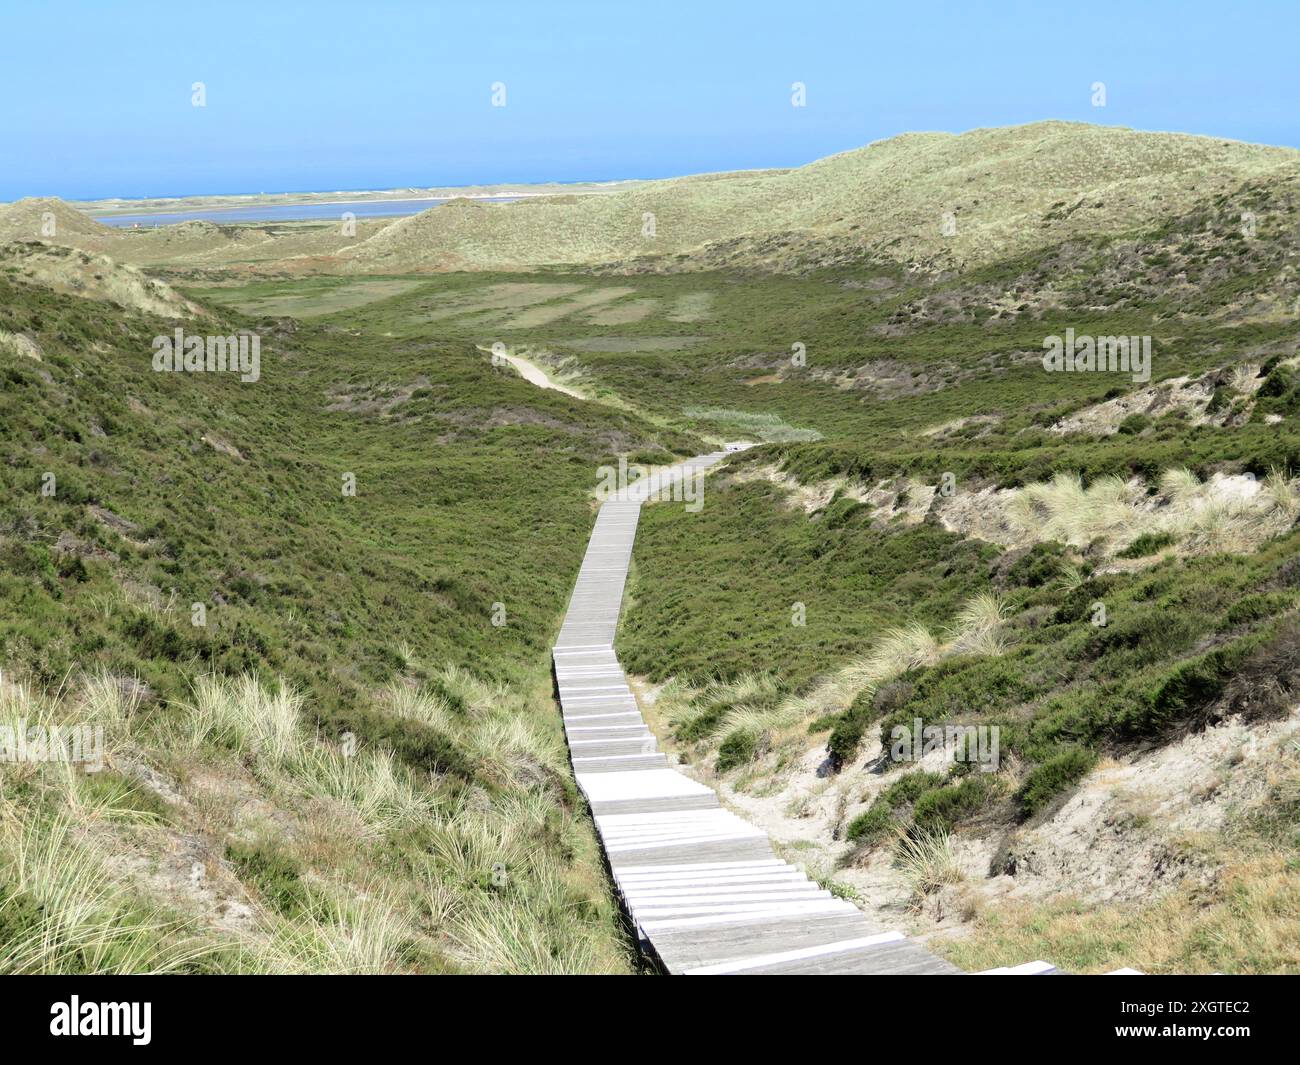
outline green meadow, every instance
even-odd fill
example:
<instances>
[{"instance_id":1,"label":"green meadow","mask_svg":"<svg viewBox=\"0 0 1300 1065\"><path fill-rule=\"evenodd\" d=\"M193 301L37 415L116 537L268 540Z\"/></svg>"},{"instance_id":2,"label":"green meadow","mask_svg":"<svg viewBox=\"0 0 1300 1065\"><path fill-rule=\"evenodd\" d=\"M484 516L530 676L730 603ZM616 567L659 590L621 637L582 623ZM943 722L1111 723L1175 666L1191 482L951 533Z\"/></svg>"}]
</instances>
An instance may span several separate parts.
<instances>
[{"instance_id":1,"label":"green meadow","mask_svg":"<svg viewBox=\"0 0 1300 1065\"><path fill-rule=\"evenodd\" d=\"M1291 231L1277 226L1244 243L1233 222L1240 202L1288 213L1288 187L1251 187L1154 230L1066 242L974 269L912 272L868 254L782 276L749 271L458 273L178 281L213 317L183 322L188 333L253 331L261 338L261 377L151 371L151 341L178 323L0 278L2 338L0 418L0 698L6 719L104 728L108 768L90 776L40 765L0 766L0 920L10 971L631 972L636 965L569 770L552 696L548 652L587 542L601 465L668 462L737 439L756 444L710 477L700 513L661 503L644 510L618 644L624 665L654 686L678 755L707 779L758 799L807 782L810 763L842 795L842 815L816 838L846 877L887 853L918 874L923 900L954 884L952 839L998 840L990 874L1012 875L1020 835L1052 819L1097 766L1165 748L1224 720L1262 726L1285 719L1300 686L1295 518L1300 511L1300 340L1284 303ZM1070 952L1066 910L1015 923L971 909L971 935L953 953L971 967L1044 954L1085 969L1112 956ZM1233 866L1247 885L1288 900L1296 845L1286 773L1244 817L1237 844L1267 849ZM1003 757L996 772L916 767L890 755L892 731L923 725L998 726ZM1065 333L1152 337L1152 375L1044 372L1044 339ZM1185 941L1153 966L1275 967L1277 953L1245 938L1228 955ZM490 358L497 343L584 397L540 389ZM1226 900L1214 912L1226 938L1242 931ZM1129 928L1109 909L1094 920Z\"/></svg>"}]
</instances>

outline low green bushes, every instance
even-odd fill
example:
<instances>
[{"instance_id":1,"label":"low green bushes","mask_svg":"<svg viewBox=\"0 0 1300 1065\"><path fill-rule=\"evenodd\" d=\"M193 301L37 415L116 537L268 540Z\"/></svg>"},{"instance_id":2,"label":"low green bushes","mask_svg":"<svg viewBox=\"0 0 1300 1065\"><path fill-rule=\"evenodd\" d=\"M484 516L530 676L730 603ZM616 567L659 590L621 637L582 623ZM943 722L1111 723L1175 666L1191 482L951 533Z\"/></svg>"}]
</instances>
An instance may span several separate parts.
<instances>
[{"instance_id":1,"label":"low green bushes","mask_svg":"<svg viewBox=\"0 0 1300 1065\"><path fill-rule=\"evenodd\" d=\"M1138 537L1126 547L1117 553L1117 557L1127 559L1133 559L1145 557L1152 555L1175 542L1175 537L1169 533L1144 533Z\"/></svg>"},{"instance_id":2,"label":"low green bushes","mask_svg":"<svg viewBox=\"0 0 1300 1065\"><path fill-rule=\"evenodd\" d=\"M1045 807L1090 770L1096 761L1096 753L1076 747L1057 754L1032 769L1016 793L1015 798L1022 816L1031 816Z\"/></svg>"},{"instance_id":3,"label":"low green bushes","mask_svg":"<svg viewBox=\"0 0 1300 1065\"><path fill-rule=\"evenodd\" d=\"M718 746L717 771L721 773L745 764L752 760L757 748L757 737L751 730L737 729L729 733Z\"/></svg>"}]
</instances>

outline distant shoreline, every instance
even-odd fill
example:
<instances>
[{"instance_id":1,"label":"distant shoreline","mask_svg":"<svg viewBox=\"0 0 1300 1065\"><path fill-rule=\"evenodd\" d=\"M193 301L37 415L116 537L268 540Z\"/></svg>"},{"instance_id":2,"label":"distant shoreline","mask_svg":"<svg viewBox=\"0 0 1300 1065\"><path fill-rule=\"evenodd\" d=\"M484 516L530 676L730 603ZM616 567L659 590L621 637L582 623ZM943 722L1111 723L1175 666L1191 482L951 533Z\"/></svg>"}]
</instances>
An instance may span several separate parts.
<instances>
[{"instance_id":1,"label":"distant shoreline","mask_svg":"<svg viewBox=\"0 0 1300 1065\"><path fill-rule=\"evenodd\" d=\"M147 197L136 200L108 198L67 202L76 209L93 216L168 214L199 210L214 212L244 210L263 206L280 208L297 206L336 207L356 206L393 201L428 201L444 202L454 199L485 200L535 198L560 195L600 195L637 182L634 178L624 181L576 183L572 185L501 185L367 191L363 190L325 193L216 194L187 197Z\"/></svg>"}]
</instances>

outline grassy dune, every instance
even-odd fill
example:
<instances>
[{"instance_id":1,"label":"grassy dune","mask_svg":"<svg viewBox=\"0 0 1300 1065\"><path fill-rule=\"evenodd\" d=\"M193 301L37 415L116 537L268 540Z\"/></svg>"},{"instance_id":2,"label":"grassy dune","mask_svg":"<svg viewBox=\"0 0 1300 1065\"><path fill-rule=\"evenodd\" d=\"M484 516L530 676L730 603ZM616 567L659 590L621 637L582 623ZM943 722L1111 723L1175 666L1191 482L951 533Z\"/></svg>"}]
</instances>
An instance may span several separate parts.
<instances>
[{"instance_id":1,"label":"grassy dune","mask_svg":"<svg viewBox=\"0 0 1300 1065\"><path fill-rule=\"evenodd\" d=\"M170 289L77 253L15 252L0 279L0 598L0 694L7 717L103 724L110 748L102 774L0 764L0 931L21 971L615 971L631 967L563 754L545 656L585 544L598 465L662 461L738 437L759 443L709 481L702 511L650 506L637 540L619 653L652 681L678 751L854 892L887 883L890 904L961 934L948 949L971 967L1045 956L1066 966L1276 971L1294 960L1295 769L1288 739L1299 697L1300 351L1292 272L1300 246L1300 187L1294 152L1217 141L1058 124L896 139L790 171L730 174L639 184L604 197L493 208L461 203L340 238L322 228L184 226L145 235L107 234L55 204L16 204L0 215L0 235L26 234L47 207L67 242L134 261L171 261ZM150 372L150 340L193 313L186 299L213 309L201 332L254 328L263 340L262 380ZM925 724L998 726L1003 756L996 773L893 757L885 740L918 717ZM1044 338L1066 332L1151 337L1151 375L1043 372ZM1177 824L1131 803L1088 816L1110 773L1142 773L1162 757L1168 806L1184 788L1179 762L1213 761L1190 816ZM1149 861L1171 880L1126 882L1105 898L1051 846L1100 823L1110 834L1077 850L1140 873ZM487 356L498 341L589 399L537 389ZM980 885L1043 881L1054 901L988 902ZM253 278L223 268L289 250L293 274ZM1222 746L1183 757L1181 744L1226 736ZM644 212L656 215L653 247L640 236Z\"/></svg>"},{"instance_id":2,"label":"grassy dune","mask_svg":"<svg viewBox=\"0 0 1300 1065\"><path fill-rule=\"evenodd\" d=\"M0 922L12 971L132 971L147 969L591 971L626 969L628 957L570 776L551 697L545 657L588 534L597 467L628 451L695 450L699 443L618 412L538 390L459 342L413 343L278 320L187 320L187 330L256 327L263 339L260 381L242 385L234 375L153 373L151 340L176 324L28 284L2 283L0 328L25 344L0 347L3 423L0 505L0 642L5 722L102 723L110 753L103 773L84 775L54 765L0 764Z\"/></svg>"},{"instance_id":3,"label":"grassy dune","mask_svg":"<svg viewBox=\"0 0 1300 1065\"><path fill-rule=\"evenodd\" d=\"M1296 174L1300 158L1295 151L1201 137L1046 121L1025 126L975 130L960 134L910 133L789 170L733 172L633 183L606 194L545 196L500 206L459 199L416 215L384 223L363 221L351 235L335 224L227 227L194 222L140 233L115 232L57 201L22 201L0 210L0 240L34 239L45 214L58 215L60 233L48 238L139 263L170 263L180 267L278 261L280 269L394 274L434 270L506 270L619 263L637 268L684 270L726 266L783 270L876 260L933 266L988 264L1086 234L1110 235L1176 216L1190 206L1251 180Z\"/></svg>"},{"instance_id":4,"label":"grassy dune","mask_svg":"<svg viewBox=\"0 0 1300 1065\"><path fill-rule=\"evenodd\" d=\"M487 269L677 256L732 242L742 243L744 260L776 262L795 258L804 242L835 241L837 251L896 260L987 263L1082 232L1113 233L1175 213L1203 197L1267 173L1297 172L1297 152L1203 138L1064 123L1040 123L961 134L907 134L788 171L744 172L646 182L618 194L571 203L541 201L512 205L500 211L472 207L433 211L398 221L341 256L357 268L391 270L418 267ZM956 234L944 235L943 216L950 212L956 221ZM655 218L654 237L642 235L647 212ZM761 248L764 240L789 247L780 251Z\"/></svg>"}]
</instances>

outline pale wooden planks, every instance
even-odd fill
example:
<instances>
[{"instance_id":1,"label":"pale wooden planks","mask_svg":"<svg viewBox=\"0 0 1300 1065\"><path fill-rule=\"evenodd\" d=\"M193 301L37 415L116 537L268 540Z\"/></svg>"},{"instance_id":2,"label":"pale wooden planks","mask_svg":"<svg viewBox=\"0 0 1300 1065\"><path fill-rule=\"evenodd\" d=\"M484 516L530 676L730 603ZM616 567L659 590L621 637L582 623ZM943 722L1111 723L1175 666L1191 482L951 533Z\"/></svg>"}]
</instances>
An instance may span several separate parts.
<instances>
[{"instance_id":1,"label":"pale wooden planks","mask_svg":"<svg viewBox=\"0 0 1300 1065\"><path fill-rule=\"evenodd\" d=\"M644 945L669 972L696 975L834 973L957 973L958 969L898 934L873 931L858 908L838 899L773 853L766 833L723 808L713 790L672 769L645 722L612 647L642 500L719 461L727 452L715 452L647 478L602 504L553 653L554 671L576 780L588 801L618 891Z\"/></svg>"}]
</instances>

